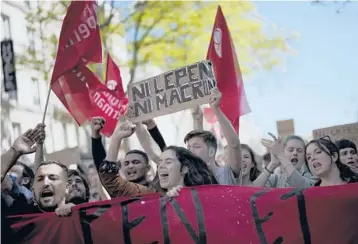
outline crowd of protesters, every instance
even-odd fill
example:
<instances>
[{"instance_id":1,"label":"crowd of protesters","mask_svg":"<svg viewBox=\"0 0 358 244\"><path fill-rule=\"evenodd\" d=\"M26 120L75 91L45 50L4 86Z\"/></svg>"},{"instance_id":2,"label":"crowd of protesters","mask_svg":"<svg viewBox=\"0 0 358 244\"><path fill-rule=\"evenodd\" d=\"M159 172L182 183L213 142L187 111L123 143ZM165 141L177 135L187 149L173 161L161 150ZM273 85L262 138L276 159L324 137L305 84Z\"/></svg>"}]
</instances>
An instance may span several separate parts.
<instances>
[{"instance_id":1,"label":"crowd of protesters","mask_svg":"<svg viewBox=\"0 0 358 244\"><path fill-rule=\"evenodd\" d=\"M76 169L67 169L69 162L47 161L43 159L43 143L45 139L45 125L39 124L34 129L30 129L14 141L10 149L1 156L2 239L11 233L6 216L12 215L49 212L54 212L59 216L69 216L73 206L91 201L158 192L172 197L179 196L181 187L216 184L276 188L294 187L301 188L331 186L358 182L358 158L356 145L348 140L333 141L328 137L319 138L306 143L301 137L294 135L279 139L269 133L271 139L262 139L261 144L267 148L269 153L264 156L262 162L256 162L254 151L247 145L241 143L231 124L219 107L221 92L215 88L210 95L210 105L215 113L227 143L224 157L225 165L221 166L217 162L218 143L216 137L210 132L202 129L202 122L197 109L192 113L196 129L190 132L183 139L187 148L166 145L165 140L153 120L134 124L125 119L134 115L130 105L124 118L120 118L116 129L111 137L108 151L103 147L101 131L105 123L104 118L94 117L91 122L92 134L92 151L94 164L85 170L80 167ZM122 140L136 134L144 151L133 149L125 153L124 160L118 161L118 155ZM32 169L19 161L20 156L35 152L35 161ZM151 170L150 161L156 162L157 168L155 177L148 177Z\"/></svg>"}]
</instances>

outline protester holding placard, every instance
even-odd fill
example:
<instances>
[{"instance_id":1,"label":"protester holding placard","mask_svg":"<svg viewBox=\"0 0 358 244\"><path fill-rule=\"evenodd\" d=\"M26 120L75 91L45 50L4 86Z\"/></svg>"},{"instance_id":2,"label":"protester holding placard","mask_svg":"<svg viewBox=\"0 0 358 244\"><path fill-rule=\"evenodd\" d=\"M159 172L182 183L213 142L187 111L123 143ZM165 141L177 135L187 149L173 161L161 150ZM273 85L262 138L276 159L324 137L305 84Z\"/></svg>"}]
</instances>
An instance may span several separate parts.
<instances>
[{"instance_id":1,"label":"protester holding placard","mask_svg":"<svg viewBox=\"0 0 358 244\"><path fill-rule=\"evenodd\" d=\"M340 157L339 150L335 144L328 138L322 138L310 141L306 147L306 163L310 170L315 175L319 177L319 180L315 184L315 186L328 186L339 185L358 182L358 175L354 173L351 169L340 161Z\"/></svg>"},{"instance_id":2,"label":"protester holding placard","mask_svg":"<svg viewBox=\"0 0 358 244\"><path fill-rule=\"evenodd\" d=\"M217 140L213 134L209 131L194 130L188 133L184 139L188 149L206 162L208 166L215 176L219 184L233 185L238 184L238 180L241 168L241 162L242 158L241 154L240 141L232 125L225 115L224 115L219 106L222 95L218 89L214 87L211 91L209 102L217 118L228 144L228 154L227 152L228 159L227 166L223 167L219 167L216 161L217 146Z\"/></svg>"},{"instance_id":3,"label":"protester holding placard","mask_svg":"<svg viewBox=\"0 0 358 244\"><path fill-rule=\"evenodd\" d=\"M217 184L216 180L206 164L198 157L193 154L189 151L183 148L172 146L165 149L161 155L158 162L158 170L159 182L155 181L146 185L142 182L136 183L123 179L119 173L120 167L116 162L117 156L121 141L134 133L136 126L126 120L120 124L112 136L107 156L106 158L100 167L100 175L102 182L108 191L112 196L134 196L140 194L144 194L158 192L165 192L176 189L181 186L192 186L204 184ZM149 170L149 163L147 162L147 169Z\"/></svg>"}]
</instances>

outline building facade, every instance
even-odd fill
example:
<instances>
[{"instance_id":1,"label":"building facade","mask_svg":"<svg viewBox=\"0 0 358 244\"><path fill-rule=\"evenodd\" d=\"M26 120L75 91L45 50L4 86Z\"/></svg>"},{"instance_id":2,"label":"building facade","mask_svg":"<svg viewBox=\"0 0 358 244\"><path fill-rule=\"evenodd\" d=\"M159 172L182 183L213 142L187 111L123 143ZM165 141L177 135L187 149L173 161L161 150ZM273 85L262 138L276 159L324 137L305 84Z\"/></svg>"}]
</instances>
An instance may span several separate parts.
<instances>
[{"instance_id":1,"label":"building facade","mask_svg":"<svg viewBox=\"0 0 358 244\"><path fill-rule=\"evenodd\" d=\"M3 82L1 82L1 148L2 152L8 149L15 138L42 121L48 90L48 80L44 80L43 75L36 70L32 70L23 65L16 64L17 92L4 92ZM1 40L12 39L14 44L15 59L30 49L49 58L48 63L55 63L51 53L44 53L43 45L38 37L40 28L29 28L29 23L26 17L30 11L35 11L39 4L44 8L51 6L49 1L1 1ZM84 161L91 161L91 142L89 125L79 127L54 94L52 92L45 119L46 129L45 152L50 153L66 148L79 147ZM175 145L184 146L183 139L187 132L193 129L193 122L190 110L180 112L156 118L155 120L166 141L167 145ZM240 137L242 142L247 143L259 154L264 153L259 143L261 134L253 122L244 117L241 124ZM114 59L126 63L130 55L127 53L126 40L117 34L107 38L114 45L105 45ZM160 74L166 70L148 65L139 68L136 77L137 81ZM61 22L57 22L54 26L46 27L45 31L51 31L58 38L61 28ZM129 70L125 67L120 67L125 90L129 81ZM129 148L142 148L136 136L132 136L129 140ZM32 164L34 154L22 159L27 163ZM211 129L211 125L204 122L204 129ZM121 160L124 155L123 148L118 156ZM114 16L113 21L119 21L119 16ZM106 148L109 141L107 137L105 141ZM106 66L102 65L102 69Z\"/></svg>"},{"instance_id":2,"label":"building facade","mask_svg":"<svg viewBox=\"0 0 358 244\"><path fill-rule=\"evenodd\" d=\"M1 148L2 152L7 150L18 136L42 121L48 90L48 81L43 80L42 75L35 70L28 69L25 65L19 65L17 61L16 66L17 90L12 92L5 92L4 87L3 78L1 84ZM83 154L90 154L90 131L88 126L78 127L75 122L59 101L55 95L51 94L49 104L45 118L46 129L45 152L50 153L68 147L74 147L78 146ZM41 50L42 44L40 40L36 38L37 33L29 29L26 17L28 12L36 8L36 4L44 4L47 2L23 1L1 1L1 41L7 39L12 39L14 46L15 60L29 50L27 49L32 49L37 52ZM31 165L34 156L33 154L21 159ZM3 70L1 70L1 76L3 77ZM58 32L61 30L59 26Z\"/></svg>"}]
</instances>

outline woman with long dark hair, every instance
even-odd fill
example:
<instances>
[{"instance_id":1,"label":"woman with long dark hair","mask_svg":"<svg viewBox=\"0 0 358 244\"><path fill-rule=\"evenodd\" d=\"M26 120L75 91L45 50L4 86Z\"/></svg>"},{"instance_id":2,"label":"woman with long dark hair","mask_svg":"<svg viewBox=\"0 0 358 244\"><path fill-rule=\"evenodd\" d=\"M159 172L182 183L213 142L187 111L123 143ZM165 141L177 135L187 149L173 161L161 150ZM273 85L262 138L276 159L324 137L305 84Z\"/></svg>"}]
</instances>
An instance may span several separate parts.
<instances>
[{"instance_id":1,"label":"woman with long dark hair","mask_svg":"<svg viewBox=\"0 0 358 244\"><path fill-rule=\"evenodd\" d=\"M183 186L193 186L213 184L218 184L214 176L204 161L185 148L173 146L168 146L163 152L160 157L158 167L157 175L149 187L131 182L124 179L118 174L117 170L113 170L109 162L104 161L104 162L100 168L100 173L102 176L105 174L116 174L116 177L112 178L111 182L106 182L107 177L102 177L102 183L107 187L111 187L110 192L116 192L116 196L134 196L140 194L145 194L159 192L165 193L171 191L175 193Z\"/></svg>"},{"instance_id":2,"label":"woman with long dark hair","mask_svg":"<svg viewBox=\"0 0 358 244\"><path fill-rule=\"evenodd\" d=\"M164 150L160 158L158 168L158 173L160 186L167 191L179 185L184 186L193 186L211 184L218 184L214 176L209 169L206 163L201 159L195 155L185 148L173 146L170 146Z\"/></svg>"},{"instance_id":3,"label":"woman with long dark hair","mask_svg":"<svg viewBox=\"0 0 358 244\"><path fill-rule=\"evenodd\" d=\"M241 170L239 176L239 180L238 185L242 185L251 186L256 184L254 182L256 179L260 174L261 173L258 168L257 163L255 159L255 155L251 147L246 144L240 144L242 157L241 163Z\"/></svg>"},{"instance_id":4,"label":"woman with long dark hair","mask_svg":"<svg viewBox=\"0 0 358 244\"><path fill-rule=\"evenodd\" d=\"M339 155L339 150L335 144L328 138L320 138L309 142L306 147L306 164L311 172L320 179L315 183L315 186L326 186L339 185L358 182L358 175L353 172L349 167L341 163Z\"/></svg>"}]
</instances>

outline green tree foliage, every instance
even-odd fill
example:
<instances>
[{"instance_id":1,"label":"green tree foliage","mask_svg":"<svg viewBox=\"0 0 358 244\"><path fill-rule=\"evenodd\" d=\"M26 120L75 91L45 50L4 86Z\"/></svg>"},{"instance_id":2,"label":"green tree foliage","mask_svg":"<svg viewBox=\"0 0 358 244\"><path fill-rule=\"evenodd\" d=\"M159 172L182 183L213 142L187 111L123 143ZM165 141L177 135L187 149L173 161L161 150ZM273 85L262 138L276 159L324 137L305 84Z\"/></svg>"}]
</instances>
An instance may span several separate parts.
<instances>
[{"instance_id":1,"label":"green tree foliage","mask_svg":"<svg viewBox=\"0 0 358 244\"><path fill-rule=\"evenodd\" d=\"M116 45L109 37L114 34L125 36L129 53L129 60L124 64L122 59L120 65L128 65L130 74L130 82L134 81L139 67L148 64L166 69L176 68L194 62L205 59L218 4L220 4L228 23L238 54L240 64L243 72L248 73L255 70L270 69L281 64L283 60L283 54L292 51L287 42L296 37L291 33L285 33L259 16L256 11L254 3L247 1L234 2L176 1L157 1L125 2L116 3L107 1L100 4L98 16L101 27L102 42L109 51ZM61 24L69 2L50 2L46 9L41 3L28 14L29 26L42 40L42 49L26 52L20 59L21 64L39 71L44 75L45 80L49 80L57 49L58 38ZM48 32L49 28L53 28L55 22L59 27L53 32ZM120 18L115 18L115 14L119 14Z\"/></svg>"}]
</instances>

